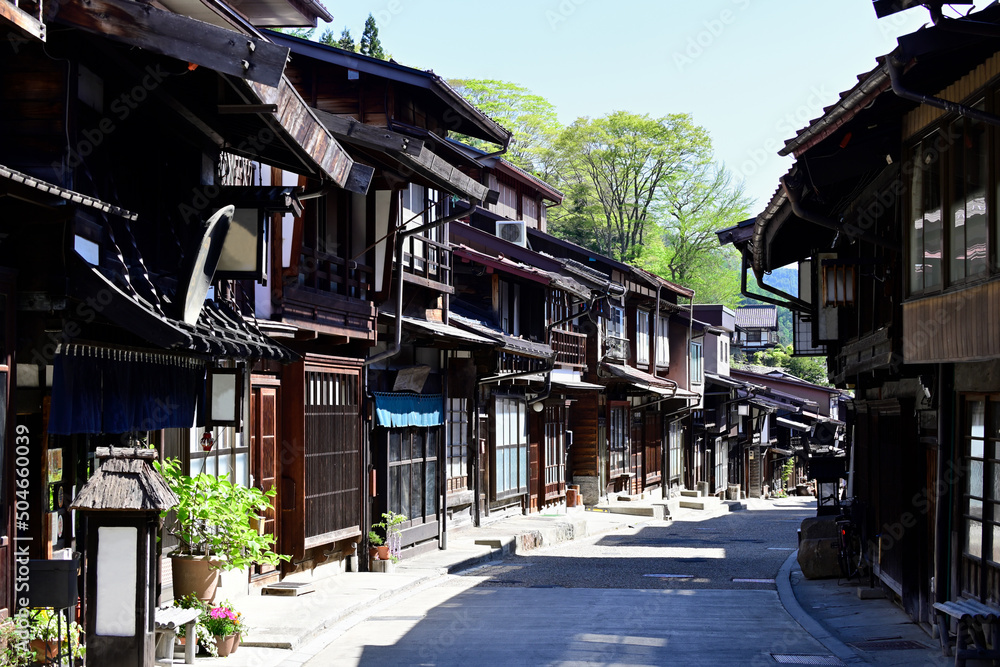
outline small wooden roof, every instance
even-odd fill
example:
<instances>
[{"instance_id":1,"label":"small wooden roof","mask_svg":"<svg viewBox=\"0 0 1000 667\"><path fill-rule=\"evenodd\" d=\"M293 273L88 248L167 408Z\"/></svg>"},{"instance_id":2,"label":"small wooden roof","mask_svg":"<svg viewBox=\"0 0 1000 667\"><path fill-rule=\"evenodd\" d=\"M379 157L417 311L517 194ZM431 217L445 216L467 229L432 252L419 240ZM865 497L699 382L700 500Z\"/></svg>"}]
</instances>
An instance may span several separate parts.
<instances>
[{"instance_id":1,"label":"small wooden roof","mask_svg":"<svg viewBox=\"0 0 1000 667\"><path fill-rule=\"evenodd\" d=\"M104 511L140 511L159 512L168 510L178 504L178 499L161 474L154 469L151 462L157 456L154 449L101 447L96 450L97 457L102 463L78 494L71 508L75 510Z\"/></svg>"}]
</instances>

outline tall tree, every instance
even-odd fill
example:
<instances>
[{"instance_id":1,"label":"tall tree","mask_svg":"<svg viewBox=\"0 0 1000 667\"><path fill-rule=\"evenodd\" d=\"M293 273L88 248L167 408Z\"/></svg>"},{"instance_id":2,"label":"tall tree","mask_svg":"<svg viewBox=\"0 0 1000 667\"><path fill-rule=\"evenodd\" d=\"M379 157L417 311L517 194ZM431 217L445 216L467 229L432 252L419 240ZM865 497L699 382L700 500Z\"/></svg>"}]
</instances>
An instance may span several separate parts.
<instances>
[{"instance_id":1,"label":"tall tree","mask_svg":"<svg viewBox=\"0 0 1000 667\"><path fill-rule=\"evenodd\" d=\"M378 36L378 30L376 22L372 14L369 14L365 24L360 42L359 53L379 59L386 60L386 56Z\"/></svg>"},{"instance_id":2,"label":"tall tree","mask_svg":"<svg viewBox=\"0 0 1000 667\"><path fill-rule=\"evenodd\" d=\"M641 259L646 268L670 280L695 289L698 301L704 303L722 303L734 307L739 300L740 287L739 264L737 256L719 247L716 231L734 224L749 217L749 202L742 182L737 182L725 168L711 162L706 155L706 159L690 164L687 170L665 185L663 196L657 203L657 216L661 237L646 245Z\"/></svg>"},{"instance_id":3,"label":"tall tree","mask_svg":"<svg viewBox=\"0 0 1000 667\"><path fill-rule=\"evenodd\" d=\"M357 52L357 46L349 30L346 26L342 32L340 38L335 45L340 48L348 51Z\"/></svg>"},{"instance_id":4,"label":"tall tree","mask_svg":"<svg viewBox=\"0 0 1000 667\"><path fill-rule=\"evenodd\" d=\"M656 231L655 218L669 192L711 154L710 140L704 129L694 124L688 114L674 114L659 118L618 111L598 119L580 118L563 132L557 143L560 177L574 191L577 198L559 217L575 216L578 225L594 224L593 237L599 251L620 260L634 261L641 255L643 246ZM571 221L559 219L555 227L567 226Z\"/></svg>"},{"instance_id":5,"label":"tall tree","mask_svg":"<svg viewBox=\"0 0 1000 667\"><path fill-rule=\"evenodd\" d=\"M553 146L560 130L555 110L550 102L521 85L504 81L485 79L453 79L448 82L461 94L487 115L512 132L512 139L504 157L519 167L545 180L554 176ZM481 148L484 143L463 136L464 141Z\"/></svg>"}]
</instances>

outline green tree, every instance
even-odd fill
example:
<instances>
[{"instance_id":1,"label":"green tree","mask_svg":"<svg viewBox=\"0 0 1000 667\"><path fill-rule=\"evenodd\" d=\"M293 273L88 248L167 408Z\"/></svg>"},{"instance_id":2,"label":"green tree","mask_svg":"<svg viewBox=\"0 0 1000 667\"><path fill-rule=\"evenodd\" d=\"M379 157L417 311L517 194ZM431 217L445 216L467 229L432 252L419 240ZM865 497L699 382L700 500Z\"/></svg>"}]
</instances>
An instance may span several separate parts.
<instances>
[{"instance_id":1,"label":"green tree","mask_svg":"<svg viewBox=\"0 0 1000 667\"><path fill-rule=\"evenodd\" d=\"M337 46L334 35L333 31L330 29L326 29L321 35L318 41L319 43L330 46Z\"/></svg>"},{"instance_id":2,"label":"green tree","mask_svg":"<svg viewBox=\"0 0 1000 667\"><path fill-rule=\"evenodd\" d=\"M359 49L360 54L383 60L387 59L378 36L378 30L376 22L372 14L369 14L365 24L360 42Z\"/></svg>"},{"instance_id":3,"label":"green tree","mask_svg":"<svg viewBox=\"0 0 1000 667\"><path fill-rule=\"evenodd\" d=\"M344 50L355 52L357 51L357 46L349 30L346 26L342 32L340 37L335 46Z\"/></svg>"},{"instance_id":4,"label":"green tree","mask_svg":"<svg viewBox=\"0 0 1000 667\"><path fill-rule=\"evenodd\" d=\"M485 79L452 79L448 83L485 114L510 131L513 137L503 158L545 180L555 177L553 146L561 128L554 108L550 102L521 85L504 81ZM468 137L459 137L464 141L478 148L490 150L484 142Z\"/></svg>"},{"instance_id":5,"label":"green tree","mask_svg":"<svg viewBox=\"0 0 1000 667\"><path fill-rule=\"evenodd\" d=\"M799 357L791 356L794 352L792 344L784 345L780 344L771 349L754 353L750 363L761 366L779 368L801 379L814 384L825 386L830 386L827 376L827 365L825 357Z\"/></svg>"},{"instance_id":6,"label":"green tree","mask_svg":"<svg viewBox=\"0 0 1000 667\"><path fill-rule=\"evenodd\" d=\"M598 119L580 118L562 132L557 143L559 177L578 198L562 211L556 211L556 228L593 225L594 249L621 261L634 261L640 256L644 244L657 234L656 218L670 193L691 176L690 172L704 162L711 153L710 141L704 129L695 125L688 114L674 114L659 118L618 111Z\"/></svg>"},{"instance_id":7,"label":"green tree","mask_svg":"<svg viewBox=\"0 0 1000 667\"><path fill-rule=\"evenodd\" d=\"M275 30L279 32L303 39L311 40L315 31L315 28L276 28Z\"/></svg>"}]
</instances>

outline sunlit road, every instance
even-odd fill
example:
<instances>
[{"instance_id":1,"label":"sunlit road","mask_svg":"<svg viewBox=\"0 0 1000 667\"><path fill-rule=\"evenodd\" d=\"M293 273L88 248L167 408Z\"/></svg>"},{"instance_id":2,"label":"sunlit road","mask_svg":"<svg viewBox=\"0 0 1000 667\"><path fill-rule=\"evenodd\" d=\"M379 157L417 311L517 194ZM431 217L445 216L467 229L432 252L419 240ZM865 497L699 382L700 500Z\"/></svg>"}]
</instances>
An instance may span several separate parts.
<instances>
[{"instance_id":1,"label":"sunlit road","mask_svg":"<svg viewBox=\"0 0 1000 667\"><path fill-rule=\"evenodd\" d=\"M693 514L673 523L648 521L629 529L553 547L472 570L377 611L335 639L307 665L644 665L775 665L772 654L827 655L826 651L784 612L772 580L796 544L796 529L801 519L815 512L807 502L789 499L750 510L705 519Z\"/></svg>"}]
</instances>

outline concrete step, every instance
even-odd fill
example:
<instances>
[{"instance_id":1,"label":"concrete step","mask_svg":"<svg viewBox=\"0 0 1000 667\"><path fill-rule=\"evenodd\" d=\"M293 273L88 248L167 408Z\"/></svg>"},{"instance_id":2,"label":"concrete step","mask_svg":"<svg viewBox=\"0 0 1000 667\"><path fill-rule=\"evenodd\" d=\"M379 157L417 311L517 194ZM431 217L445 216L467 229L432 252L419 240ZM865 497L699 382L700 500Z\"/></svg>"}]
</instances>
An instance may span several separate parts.
<instances>
[{"instance_id":1,"label":"concrete step","mask_svg":"<svg viewBox=\"0 0 1000 667\"><path fill-rule=\"evenodd\" d=\"M594 507L593 511L635 516L642 516L663 519L669 518L670 511L666 503L659 503L651 505L625 505L621 504L599 505Z\"/></svg>"},{"instance_id":2,"label":"concrete step","mask_svg":"<svg viewBox=\"0 0 1000 667\"><path fill-rule=\"evenodd\" d=\"M686 509L707 510L720 508L721 502L717 497L711 496L694 498L692 497L685 497L680 500L679 506Z\"/></svg>"},{"instance_id":3,"label":"concrete step","mask_svg":"<svg viewBox=\"0 0 1000 667\"><path fill-rule=\"evenodd\" d=\"M680 491L680 495L683 497L696 498L700 497L698 490L690 490L684 489Z\"/></svg>"}]
</instances>

